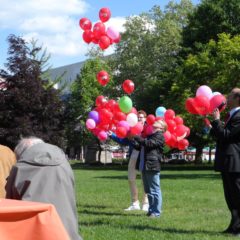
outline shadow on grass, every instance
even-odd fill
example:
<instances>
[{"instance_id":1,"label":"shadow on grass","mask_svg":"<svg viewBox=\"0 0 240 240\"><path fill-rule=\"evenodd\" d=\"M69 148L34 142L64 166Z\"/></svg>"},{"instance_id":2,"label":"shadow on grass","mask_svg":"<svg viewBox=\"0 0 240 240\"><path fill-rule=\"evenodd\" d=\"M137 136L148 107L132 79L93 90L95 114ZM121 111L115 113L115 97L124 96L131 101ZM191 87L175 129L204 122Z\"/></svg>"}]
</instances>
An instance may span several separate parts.
<instances>
[{"instance_id":1,"label":"shadow on grass","mask_svg":"<svg viewBox=\"0 0 240 240\"><path fill-rule=\"evenodd\" d=\"M205 173L201 174L197 173L187 174L182 173L176 174L166 174L163 172L161 172L161 179L190 179L194 180L201 179L220 179L220 175L218 174L211 174ZM127 178L127 174L123 176L99 176L94 178L100 179L104 179L121 180L126 180ZM139 179L141 178L139 174L137 177Z\"/></svg>"},{"instance_id":2,"label":"shadow on grass","mask_svg":"<svg viewBox=\"0 0 240 240\"><path fill-rule=\"evenodd\" d=\"M221 233L216 231L198 230L191 230L172 228L167 228L148 226L147 224L145 225L133 225L129 224L124 226L122 224L121 227L122 228L139 231L145 231L147 230L152 231L156 231L165 233L178 234L187 234L191 235L200 234L204 234L212 236L214 235L218 235ZM88 227L91 226L95 227L100 226L105 226L103 225L109 226L109 222L107 219L107 221L103 219L99 220L90 221L90 222L83 221L79 221L79 225L83 227L84 226ZM111 222L111 227L119 228L120 227ZM156 218L158 219L152 219L149 221L157 221L160 219Z\"/></svg>"},{"instance_id":3,"label":"shadow on grass","mask_svg":"<svg viewBox=\"0 0 240 240\"><path fill-rule=\"evenodd\" d=\"M111 170L126 171L128 167L127 164L123 164L123 165L116 163L111 163L105 164L97 162L86 164L88 163L86 163L75 162L71 164L71 167L74 169L89 170L96 170L100 171ZM213 170L213 166L212 165L204 164L200 165L188 164L181 165L167 164L165 163L161 165L162 170L175 171L192 171L209 170Z\"/></svg>"}]
</instances>

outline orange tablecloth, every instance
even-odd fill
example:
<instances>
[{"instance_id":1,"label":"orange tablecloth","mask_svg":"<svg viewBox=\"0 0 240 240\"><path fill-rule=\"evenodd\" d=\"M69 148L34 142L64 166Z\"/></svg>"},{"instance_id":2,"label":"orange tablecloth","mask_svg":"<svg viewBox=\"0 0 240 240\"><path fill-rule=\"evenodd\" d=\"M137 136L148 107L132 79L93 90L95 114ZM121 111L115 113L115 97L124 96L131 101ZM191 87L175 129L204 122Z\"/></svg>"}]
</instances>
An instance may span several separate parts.
<instances>
[{"instance_id":1,"label":"orange tablecloth","mask_svg":"<svg viewBox=\"0 0 240 240\"><path fill-rule=\"evenodd\" d=\"M56 211L54 206L51 204L32 202L14 200L4 199L0 199L0 239L3 240L70 240L66 231Z\"/></svg>"}]
</instances>

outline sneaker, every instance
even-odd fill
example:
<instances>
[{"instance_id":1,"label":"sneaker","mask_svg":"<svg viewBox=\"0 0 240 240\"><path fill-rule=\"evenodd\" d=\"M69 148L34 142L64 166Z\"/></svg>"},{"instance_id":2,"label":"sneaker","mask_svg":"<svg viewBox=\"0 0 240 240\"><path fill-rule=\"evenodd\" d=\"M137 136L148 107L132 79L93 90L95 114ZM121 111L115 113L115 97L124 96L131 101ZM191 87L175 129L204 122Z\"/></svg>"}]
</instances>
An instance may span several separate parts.
<instances>
[{"instance_id":1,"label":"sneaker","mask_svg":"<svg viewBox=\"0 0 240 240\"><path fill-rule=\"evenodd\" d=\"M152 218L159 218L160 216L161 215L157 215L153 213L152 213L147 217Z\"/></svg>"},{"instance_id":2,"label":"sneaker","mask_svg":"<svg viewBox=\"0 0 240 240\"><path fill-rule=\"evenodd\" d=\"M139 201L132 203L127 209L123 209L126 211L139 210L141 210L140 206Z\"/></svg>"},{"instance_id":3,"label":"sneaker","mask_svg":"<svg viewBox=\"0 0 240 240\"><path fill-rule=\"evenodd\" d=\"M148 212L149 208L149 204L147 203L146 203L142 205L142 210L146 212Z\"/></svg>"}]
</instances>

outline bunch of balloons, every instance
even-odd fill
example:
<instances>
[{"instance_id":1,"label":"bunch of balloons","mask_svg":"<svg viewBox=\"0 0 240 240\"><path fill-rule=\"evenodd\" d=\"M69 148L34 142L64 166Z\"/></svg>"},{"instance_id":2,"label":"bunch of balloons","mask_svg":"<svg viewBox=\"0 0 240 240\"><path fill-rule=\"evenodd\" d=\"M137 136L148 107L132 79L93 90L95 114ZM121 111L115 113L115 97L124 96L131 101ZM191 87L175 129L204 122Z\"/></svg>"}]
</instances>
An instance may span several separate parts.
<instances>
[{"instance_id":1,"label":"bunch of balloons","mask_svg":"<svg viewBox=\"0 0 240 240\"><path fill-rule=\"evenodd\" d=\"M185 107L188 112L192 114L196 114L200 115L205 116L212 113L214 109L219 108L220 112L224 110L226 106L226 100L225 96L218 92L212 92L211 88L205 85L203 85L198 88L196 92L196 96L193 98L188 98L185 103Z\"/></svg>"},{"instance_id":2,"label":"bunch of balloons","mask_svg":"<svg viewBox=\"0 0 240 240\"><path fill-rule=\"evenodd\" d=\"M132 100L127 96L122 96L118 102L113 99L108 100L105 96L97 96L95 103L96 107L90 112L86 121L86 127L96 136L97 136L100 141L105 141L108 137L108 131L115 132L118 137L123 138L127 136L128 134L137 135L141 133L143 129L143 125L138 122L137 111L132 105Z\"/></svg>"},{"instance_id":3,"label":"bunch of balloons","mask_svg":"<svg viewBox=\"0 0 240 240\"><path fill-rule=\"evenodd\" d=\"M84 41L89 44L91 42L98 45L103 50L107 49L111 44L120 42L121 38L120 34L116 28L110 25L107 29L104 23L108 21L109 20L111 16L111 12L109 8L104 7L100 9L99 13L99 17L100 21L96 23L95 23L92 28L92 23L89 19L84 17L79 20L79 24L82 30L84 31L82 35Z\"/></svg>"},{"instance_id":4,"label":"bunch of balloons","mask_svg":"<svg viewBox=\"0 0 240 240\"><path fill-rule=\"evenodd\" d=\"M165 107L161 106L159 106L156 110L155 112L156 116L155 120L162 119L167 123L168 128L166 132L164 134L166 145L167 145L172 148L177 148L180 150L185 150L189 145L188 139L184 139L190 135L190 131L189 127L185 126L183 120L180 116L176 116L174 110L170 109L166 109ZM154 123L154 115L148 115L147 120L148 125L150 125Z\"/></svg>"}]
</instances>

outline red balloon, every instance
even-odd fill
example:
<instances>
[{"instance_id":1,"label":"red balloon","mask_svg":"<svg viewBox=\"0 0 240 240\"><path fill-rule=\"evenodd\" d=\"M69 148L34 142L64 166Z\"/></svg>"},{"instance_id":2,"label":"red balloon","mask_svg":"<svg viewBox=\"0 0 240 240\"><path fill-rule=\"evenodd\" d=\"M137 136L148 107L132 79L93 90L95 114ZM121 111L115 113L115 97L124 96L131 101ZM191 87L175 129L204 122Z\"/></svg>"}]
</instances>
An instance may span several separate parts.
<instances>
[{"instance_id":1,"label":"red balloon","mask_svg":"<svg viewBox=\"0 0 240 240\"><path fill-rule=\"evenodd\" d=\"M127 80L124 81L122 85L123 90L128 94L131 94L134 90L134 84L132 80L127 79Z\"/></svg>"},{"instance_id":2,"label":"red balloon","mask_svg":"<svg viewBox=\"0 0 240 240\"><path fill-rule=\"evenodd\" d=\"M174 119L175 115L175 112L171 109L170 109L166 110L166 112L164 113L164 117L167 121L168 120Z\"/></svg>"},{"instance_id":3,"label":"red balloon","mask_svg":"<svg viewBox=\"0 0 240 240\"><path fill-rule=\"evenodd\" d=\"M93 33L95 37L95 38L100 39L101 36L104 35L105 35L105 26L102 22L98 22L94 24L93 29Z\"/></svg>"},{"instance_id":4,"label":"red balloon","mask_svg":"<svg viewBox=\"0 0 240 240\"><path fill-rule=\"evenodd\" d=\"M132 107L131 111L128 113L133 113L138 114L138 112L135 107Z\"/></svg>"},{"instance_id":5,"label":"red balloon","mask_svg":"<svg viewBox=\"0 0 240 240\"><path fill-rule=\"evenodd\" d=\"M183 123L183 119L181 117L177 116L174 118L174 120L177 126L178 125L182 125Z\"/></svg>"},{"instance_id":6,"label":"red balloon","mask_svg":"<svg viewBox=\"0 0 240 240\"><path fill-rule=\"evenodd\" d=\"M90 30L85 30L82 35L83 40L87 43L90 43L92 40L94 36L92 31Z\"/></svg>"},{"instance_id":7,"label":"red balloon","mask_svg":"<svg viewBox=\"0 0 240 240\"><path fill-rule=\"evenodd\" d=\"M195 103L195 107L197 110L198 114L203 115L207 115L209 113L210 103L209 99L207 97L200 95L198 96L196 96L194 101Z\"/></svg>"},{"instance_id":8,"label":"red balloon","mask_svg":"<svg viewBox=\"0 0 240 240\"><path fill-rule=\"evenodd\" d=\"M187 138L190 134L190 128L186 126L185 125L186 131L186 136Z\"/></svg>"},{"instance_id":9,"label":"red balloon","mask_svg":"<svg viewBox=\"0 0 240 240\"><path fill-rule=\"evenodd\" d=\"M153 126L151 125L146 125L148 126L144 127L144 135L148 136L152 134L153 134Z\"/></svg>"},{"instance_id":10,"label":"red balloon","mask_svg":"<svg viewBox=\"0 0 240 240\"><path fill-rule=\"evenodd\" d=\"M110 9L105 7L106 8L101 8L99 12L99 19L103 22L105 22L109 20L111 16L111 12Z\"/></svg>"},{"instance_id":11,"label":"red balloon","mask_svg":"<svg viewBox=\"0 0 240 240\"><path fill-rule=\"evenodd\" d=\"M183 139L179 141L178 144L178 149L181 150L185 150L189 145L189 143L187 139Z\"/></svg>"},{"instance_id":12,"label":"red balloon","mask_svg":"<svg viewBox=\"0 0 240 240\"><path fill-rule=\"evenodd\" d=\"M101 36L98 43L100 48L103 50L108 48L110 44L110 40L109 37L105 36Z\"/></svg>"},{"instance_id":13,"label":"red balloon","mask_svg":"<svg viewBox=\"0 0 240 240\"><path fill-rule=\"evenodd\" d=\"M130 128L130 133L133 135L140 135L143 129L143 124L140 122L139 121L136 125Z\"/></svg>"},{"instance_id":14,"label":"red balloon","mask_svg":"<svg viewBox=\"0 0 240 240\"><path fill-rule=\"evenodd\" d=\"M187 130L185 126L183 125L177 125L175 131L176 136L179 137L180 137L187 133Z\"/></svg>"},{"instance_id":15,"label":"red balloon","mask_svg":"<svg viewBox=\"0 0 240 240\"><path fill-rule=\"evenodd\" d=\"M114 107L117 103L115 100L111 99L106 103L105 107L112 111L114 110Z\"/></svg>"},{"instance_id":16,"label":"red balloon","mask_svg":"<svg viewBox=\"0 0 240 240\"><path fill-rule=\"evenodd\" d=\"M114 118L117 122L120 121L126 120L126 114L120 111L114 113Z\"/></svg>"},{"instance_id":17,"label":"red balloon","mask_svg":"<svg viewBox=\"0 0 240 240\"><path fill-rule=\"evenodd\" d=\"M155 121L156 117L152 114L149 114L146 119L147 124L152 125Z\"/></svg>"},{"instance_id":18,"label":"red balloon","mask_svg":"<svg viewBox=\"0 0 240 240\"><path fill-rule=\"evenodd\" d=\"M92 26L92 25L91 21L87 18L81 18L79 21L79 23L80 27L84 30L91 30Z\"/></svg>"},{"instance_id":19,"label":"red balloon","mask_svg":"<svg viewBox=\"0 0 240 240\"><path fill-rule=\"evenodd\" d=\"M98 44L99 42L99 38L97 38L93 35L95 34L93 34L92 42L95 44Z\"/></svg>"},{"instance_id":20,"label":"red balloon","mask_svg":"<svg viewBox=\"0 0 240 240\"><path fill-rule=\"evenodd\" d=\"M103 108L99 110L100 122L103 123L111 123L113 116L113 115L110 111L105 108Z\"/></svg>"},{"instance_id":21,"label":"red balloon","mask_svg":"<svg viewBox=\"0 0 240 240\"><path fill-rule=\"evenodd\" d=\"M95 103L97 107L103 107L107 102L106 98L103 96L101 95L97 97Z\"/></svg>"},{"instance_id":22,"label":"red balloon","mask_svg":"<svg viewBox=\"0 0 240 240\"><path fill-rule=\"evenodd\" d=\"M217 95L213 96L210 100L210 105L209 112L212 113L214 109L218 108L222 103L226 103L226 99L224 95L218 94L220 95ZM226 104L222 106L219 110L221 112L226 108Z\"/></svg>"},{"instance_id":23,"label":"red balloon","mask_svg":"<svg viewBox=\"0 0 240 240\"><path fill-rule=\"evenodd\" d=\"M188 98L185 103L185 107L188 112L192 114L198 114L198 112L195 106L195 99L193 98Z\"/></svg>"},{"instance_id":24,"label":"red balloon","mask_svg":"<svg viewBox=\"0 0 240 240\"><path fill-rule=\"evenodd\" d=\"M102 70L99 72L98 71L97 78L98 82L103 86L104 86L108 83L110 79L109 75L106 71Z\"/></svg>"},{"instance_id":25,"label":"red balloon","mask_svg":"<svg viewBox=\"0 0 240 240\"><path fill-rule=\"evenodd\" d=\"M117 137L121 138L125 138L127 136L127 132L126 128L122 127L117 127L116 129L116 133Z\"/></svg>"},{"instance_id":26,"label":"red balloon","mask_svg":"<svg viewBox=\"0 0 240 240\"><path fill-rule=\"evenodd\" d=\"M165 143L167 144L167 145L173 148L176 147L177 141L177 139L175 135L173 134L171 134L171 139Z\"/></svg>"},{"instance_id":27,"label":"red balloon","mask_svg":"<svg viewBox=\"0 0 240 240\"><path fill-rule=\"evenodd\" d=\"M176 126L176 124L174 120L170 119L171 120L166 120L166 122L168 126L168 131L171 131L169 132L174 133Z\"/></svg>"}]
</instances>

